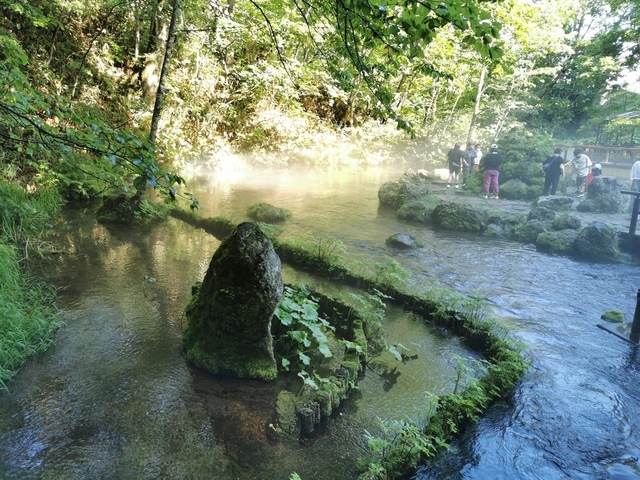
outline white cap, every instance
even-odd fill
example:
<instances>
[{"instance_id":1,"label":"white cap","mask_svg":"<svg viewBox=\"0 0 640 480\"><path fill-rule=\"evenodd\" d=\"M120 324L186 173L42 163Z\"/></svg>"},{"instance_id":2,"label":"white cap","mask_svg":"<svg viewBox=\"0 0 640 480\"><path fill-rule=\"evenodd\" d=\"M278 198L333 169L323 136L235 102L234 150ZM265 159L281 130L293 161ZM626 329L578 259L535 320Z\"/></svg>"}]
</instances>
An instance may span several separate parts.
<instances>
[{"instance_id":1,"label":"white cap","mask_svg":"<svg viewBox=\"0 0 640 480\"><path fill-rule=\"evenodd\" d=\"M598 164L594 164L593 167L595 169L603 170L602 169L602 168L601 164L597 163Z\"/></svg>"},{"instance_id":2,"label":"white cap","mask_svg":"<svg viewBox=\"0 0 640 480\"><path fill-rule=\"evenodd\" d=\"M497 144L493 144L489 147L492 149L497 149L498 147L498 145Z\"/></svg>"}]
</instances>

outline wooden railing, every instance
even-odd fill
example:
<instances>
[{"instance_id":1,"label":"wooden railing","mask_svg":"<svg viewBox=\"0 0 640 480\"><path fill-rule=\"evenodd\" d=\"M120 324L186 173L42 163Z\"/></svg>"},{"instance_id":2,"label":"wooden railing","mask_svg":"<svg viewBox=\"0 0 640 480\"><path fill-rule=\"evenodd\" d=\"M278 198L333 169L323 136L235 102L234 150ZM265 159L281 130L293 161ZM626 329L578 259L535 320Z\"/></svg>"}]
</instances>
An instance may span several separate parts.
<instances>
[{"instance_id":1,"label":"wooden railing","mask_svg":"<svg viewBox=\"0 0 640 480\"><path fill-rule=\"evenodd\" d=\"M594 164L598 163L602 165L603 169L602 174L606 176L615 176L624 180L628 180L631 167L635 161L640 160L640 147L620 147L608 146L578 145L560 144L556 146L564 149L564 155L565 161L569 161L573 156L573 150L576 148L581 148L584 154L588 155Z\"/></svg>"}]
</instances>

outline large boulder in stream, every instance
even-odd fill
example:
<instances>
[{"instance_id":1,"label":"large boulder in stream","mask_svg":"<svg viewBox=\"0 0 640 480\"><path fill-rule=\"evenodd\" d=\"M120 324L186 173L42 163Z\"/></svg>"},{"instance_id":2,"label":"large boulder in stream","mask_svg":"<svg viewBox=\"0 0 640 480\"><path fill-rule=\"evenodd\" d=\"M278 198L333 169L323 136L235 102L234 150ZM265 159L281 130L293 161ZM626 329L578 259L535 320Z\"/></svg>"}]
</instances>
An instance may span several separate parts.
<instances>
[{"instance_id":1,"label":"large boulder in stream","mask_svg":"<svg viewBox=\"0 0 640 480\"><path fill-rule=\"evenodd\" d=\"M194 288L194 295L186 310L187 324L183 333L183 341L187 359L199 367L212 372L240 378L276 379L277 367L274 356L271 329L271 320L276 307L282 298L284 289L280 259L276 253L271 242L256 224L247 222L239 225L223 241L213 256L202 284Z\"/></svg>"},{"instance_id":2,"label":"large boulder in stream","mask_svg":"<svg viewBox=\"0 0 640 480\"><path fill-rule=\"evenodd\" d=\"M618 246L618 239L616 231L611 227L603 222L594 222L582 230L577 237L574 243L574 252L593 261L613 261L618 260L620 254Z\"/></svg>"},{"instance_id":3,"label":"large boulder in stream","mask_svg":"<svg viewBox=\"0 0 640 480\"><path fill-rule=\"evenodd\" d=\"M411 177L406 176L395 182L387 182L382 185L378 192L378 196L380 204L390 206L397 210L406 202L412 200L422 197L430 193L430 186L422 182Z\"/></svg>"},{"instance_id":4,"label":"large boulder in stream","mask_svg":"<svg viewBox=\"0 0 640 480\"><path fill-rule=\"evenodd\" d=\"M623 210L624 200L621 191L625 185L615 177L611 176L600 176L594 178L588 187L586 197L576 208L579 212L604 213L619 213Z\"/></svg>"},{"instance_id":5,"label":"large boulder in stream","mask_svg":"<svg viewBox=\"0 0 640 480\"><path fill-rule=\"evenodd\" d=\"M478 209L466 204L451 202L438 204L432 211L431 217L434 223L443 228L450 230L472 232L482 232L486 229L487 213L485 210Z\"/></svg>"},{"instance_id":6,"label":"large boulder in stream","mask_svg":"<svg viewBox=\"0 0 640 480\"><path fill-rule=\"evenodd\" d=\"M575 229L564 229L562 230L542 231L544 232L539 233L535 241L536 247L537 250L542 251L559 254L569 253L572 251L574 243L579 234Z\"/></svg>"}]
</instances>

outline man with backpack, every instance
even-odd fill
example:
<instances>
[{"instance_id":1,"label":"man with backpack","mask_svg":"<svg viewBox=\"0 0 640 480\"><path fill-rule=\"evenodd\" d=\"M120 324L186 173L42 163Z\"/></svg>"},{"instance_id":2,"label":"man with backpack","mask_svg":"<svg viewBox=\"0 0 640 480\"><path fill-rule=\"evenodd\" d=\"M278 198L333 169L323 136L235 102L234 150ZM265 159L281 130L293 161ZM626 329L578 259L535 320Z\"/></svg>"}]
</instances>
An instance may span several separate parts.
<instances>
[{"instance_id":1,"label":"man with backpack","mask_svg":"<svg viewBox=\"0 0 640 480\"><path fill-rule=\"evenodd\" d=\"M545 181L542 195L547 196L550 190L552 195L556 195L559 180L563 173L563 164L562 149L558 147L554 151L554 155L547 158L543 163L543 168L545 175Z\"/></svg>"}]
</instances>

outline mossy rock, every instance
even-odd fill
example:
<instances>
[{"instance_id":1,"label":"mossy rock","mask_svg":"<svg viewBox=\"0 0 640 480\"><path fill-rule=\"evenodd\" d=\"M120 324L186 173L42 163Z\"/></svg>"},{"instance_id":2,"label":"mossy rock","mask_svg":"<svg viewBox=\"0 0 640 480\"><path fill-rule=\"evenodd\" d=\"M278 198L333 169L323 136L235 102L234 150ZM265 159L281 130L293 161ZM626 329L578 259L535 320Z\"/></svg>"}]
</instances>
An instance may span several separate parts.
<instances>
[{"instance_id":1,"label":"mossy rock","mask_svg":"<svg viewBox=\"0 0 640 480\"><path fill-rule=\"evenodd\" d=\"M398 209L406 202L420 198L431 193L429 185L418 183L414 183L404 178L394 182L387 182L381 186L378 192L378 196L380 204L389 206Z\"/></svg>"},{"instance_id":2,"label":"mossy rock","mask_svg":"<svg viewBox=\"0 0 640 480\"><path fill-rule=\"evenodd\" d=\"M551 222L555 219L556 215L556 211L552 209L548 208L544 206L534 206L530 211L527 217L527 220L531 220L535 219L544 222Z\"/></svg>"},{"instance_id":3,"label":"mossy rock","mask_svg":"<svg viewBox=\"0 0 640 480\"><path fill-rule=\"evenodd\" d=\"M487 214L485 210L480 210L469 205L452 202L446 202L438 205L434 208L431 217L436 225L449 230L472 232L483 232L486 227Z\"/></svg>"},{"instance_id":4,"label":"mossy rock","mask_svg":"<svg viewBox=\"0 0 640 480\"><path fill-rule=\"evenodd\" d=\"M588 188L586 198L575 208L581 212L604 213L619 213L623 210L624 200L621 191L624 187L622 182L615 177L609 176L598 176L592 181Z\"/></svg>"},{"instance_id":5,"label":"mossy rock","mask_svg":"<svg viewBox=\"0 0 640 480\"><path fill-rule=\"evenodd\" d=\"M612 323L622 323L624 318L623 312L619 310L607 310L601 315L601 319L605 320Z\"/></svg>"},{"instance_id":6,"label":"mossy rock","mask_svg":"<svg viewBox=\"0 0 640 480\"><path fill-rule=\"evenodd\" d=\"M444 202L440 199L431 195L427 195L419 199L406 202L397 210L397 217L406 220L415 221L427 224L432 223L431 213L435 207Z\"/></svg>"},{"instance_id":7,"label":"mossy rock","mask_svg":"<svg viewBox=\"0 0 640 480\"><path fill-rule=\"evenodd\" d=\"M250 206L247 210L247 215L254 220L267 223L278 222L282 222L291 216L291 212L285 209L279 208L267 203L257 203Z\"/></svg>"},{"instance_id":8,"label":"mossy rock","mask_svg":"<svg viewBox=\"0 0 640 480\"><path fill-rule=\"evenodd\" d=\"M574 253L594 261L617 261L620 256L618 245L617 233L612 227L602 222L593 222L592 224L582 229L574 243Z\"/></svg>"},{"instance_id":9,"label":"mossy rock","mask_svg":"<svg viewBox=\"0 0 640 480\"><path fill-rule=\"evenodd\" d=\"M484 233L485 235L498 238L513 238L515 229L525 223L526 218L523 214L503 213L497 212L499 213L490 213L487 222L487 226Z\"/></svg>"},{"instance_id":10,"label":"mossy rock","mask_svg":"<svg viewBox=\"0 0 640 480\"><path fill-rule=\"evenodd\" d=\"M574 215L564 213L554 218L551 226L553 230L557 231L570 229L571 230L579 230L582 225L580 219Z\"/></svg>"},{"instance_id":11,"label":"mossy rock","mask_svg":"<svg viewBox=\"0 0 640 480\"><path fill-rule=\"evenodd\" d=\"M537 236L536 241L536 247L538 250L552 253L568 253L572 251L574 242L578 235L577 230L568 229L555 231L544 231Z\"/></svg>"},{"instance_id":12,"label":"mossy rock","mask_svg":"<svg viewBox=\"0 0 640 480\"><path fill-rule=\"evenodd\" d=\"M547 229L547 226L541 221L537 219L532 219L521 225L515 228L513 232L513 238L519 241L527 243L536 243L538 236Z\"/></svg>"},{"instance_id":13,"label":"mossy rock","mask_svg":"<svg viewBox=\"0 0 640 480\"><path fill-rule=\"evenodd\" d=\"M274 357L271 330L271 319L283 293L283 285L280 260L274 250L271 242L256 224L247 222L239 225L224 239L212 258L202 283L193 290L194 294L185 311L187 319L182 338L186 358L195 365L212 373L233 377L272 380L277 377L277 365Z\"/></svg>"}]
</instances>

